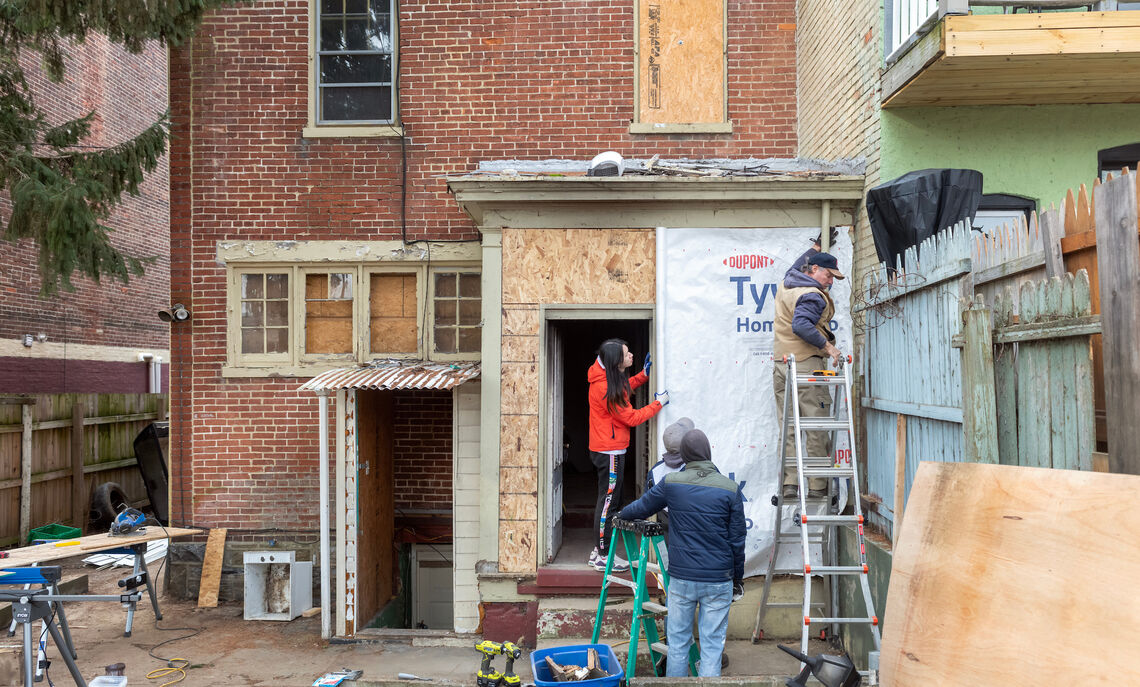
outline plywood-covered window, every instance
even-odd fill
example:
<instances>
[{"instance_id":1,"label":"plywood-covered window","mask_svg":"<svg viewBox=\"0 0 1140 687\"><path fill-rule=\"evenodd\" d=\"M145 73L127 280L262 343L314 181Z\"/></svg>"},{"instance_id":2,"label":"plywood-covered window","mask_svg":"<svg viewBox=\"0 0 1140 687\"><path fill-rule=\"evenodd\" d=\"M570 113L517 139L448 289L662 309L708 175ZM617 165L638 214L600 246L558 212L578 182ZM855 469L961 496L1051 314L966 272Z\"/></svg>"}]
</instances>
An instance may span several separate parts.
<instances>
[{"instance_id":1,"label":"plywood-covered window","mask_svg":"<svg viewBox=\"0 0 1140 687\"><path fill-rule=\"evenodd\" d=\"M369 350L374 355L396 355L417 354L419 350L420 330L418 317L419 307L419 276L418 272L379 272L370 274L369 301Z\"/></svg>"},{"instance_id":2,"label":"plywood-covered window","mask_svg":"<svg viewBox=\"0 0 1140 687\"><path fill-rule=\"evenodd\" d=\"M309 273L305 274L305 313L305 353L319 355L350 355L354 353L354 272Z\"/></svg>"},{"instance_id":3,"label":"plywood-covered window","mask_svg":"<svg viewBox=\"0 0 1140 687\"><path fill-rule=\"evenodd\" d=\"M728 116L727 99L726 0L636 0L635 114L630 133L730 133L732 129Z\"/></svg>"},{"instance_id":4,"label":"plywood-covered window","mask_svg":"<svg viewBox=\"0 0 1140 687\"><path fill-rule=\"evenodd\" d=\"M290 331L290 274L286 272L243 272L238 274L239 306L238 320L239 334L239 349L242 357L249 360L283 360L289 357Z\"/></svg>"},{"instance_id":5,"label":"plywood-covered window","mask_svg":"<svg viewBox=\"0 0 1140 687\"><path fill-rule=\"evenodd\" d=\"M481 349L481 304L480 273L474 272L439 271L433 275L433 342L434 352L440 354L477 354Z\"/></svg>"},{"instance_id":6,"label":"plywood-covered window","mask_svg":"<svg viewBox=\"0 0 1140 687\"><path fill-rule=\"evenodd\" d=\"M380 359L477 360L481 352L481 277L478 267L463 263L431 265L419 261L399 264L369 263L327 263L237 267L230 271L228 302L229 317L227 375L238 376L261 369L273 374L302 376L313 367L362 363Z\"/></svg>"}]
</instances>

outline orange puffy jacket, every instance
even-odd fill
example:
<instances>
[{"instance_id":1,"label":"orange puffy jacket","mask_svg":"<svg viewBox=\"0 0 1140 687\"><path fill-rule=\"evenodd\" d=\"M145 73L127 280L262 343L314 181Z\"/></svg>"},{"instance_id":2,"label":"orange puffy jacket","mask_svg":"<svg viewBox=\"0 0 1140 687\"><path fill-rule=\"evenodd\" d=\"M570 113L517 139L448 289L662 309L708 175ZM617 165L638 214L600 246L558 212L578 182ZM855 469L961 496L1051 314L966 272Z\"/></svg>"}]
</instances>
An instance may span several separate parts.
<instances>
[{"instance_id":1,"label":"orange puffy jacket","mask_svg":"<svg viewBox=\"0 0 1140 687\"><path fill-rule=\"evenodd\" d=\"M589 391L589 421L590 427L589 450L599 452L627 449L629 445L630 427L638 425L655 416L662 409L662 404L656 400L640 409L633 409L626 396L627 404L619 407L612 413L607 406L606 399L607 386L605 370L597 359L588 371ZM643 371L629 379L631 389L636 389L649 380Z\"/></svg>"}]
</instances>

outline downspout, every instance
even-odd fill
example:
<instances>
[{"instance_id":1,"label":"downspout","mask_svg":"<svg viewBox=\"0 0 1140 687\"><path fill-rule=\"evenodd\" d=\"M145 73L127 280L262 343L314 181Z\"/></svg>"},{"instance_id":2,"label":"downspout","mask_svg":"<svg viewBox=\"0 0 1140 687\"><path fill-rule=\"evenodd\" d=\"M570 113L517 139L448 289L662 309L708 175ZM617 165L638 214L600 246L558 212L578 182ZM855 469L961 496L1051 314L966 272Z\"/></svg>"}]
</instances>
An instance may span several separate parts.
<instances>
[{"instance_id":1,"label":"downspout","mask_svg":"<svg viewBox=\"0 0 1140 687\"><path fill-rule=\"evenodd\" d=\"M328 411L329 407L327 390L319 390L319 450L320 456L319 485L320 570L321 620L321 637L328 640L331 636L330 572L329 507L329 476L328 472L329 456L329 445L328 436L329 430Z\"/></svg>"}]
</instances>

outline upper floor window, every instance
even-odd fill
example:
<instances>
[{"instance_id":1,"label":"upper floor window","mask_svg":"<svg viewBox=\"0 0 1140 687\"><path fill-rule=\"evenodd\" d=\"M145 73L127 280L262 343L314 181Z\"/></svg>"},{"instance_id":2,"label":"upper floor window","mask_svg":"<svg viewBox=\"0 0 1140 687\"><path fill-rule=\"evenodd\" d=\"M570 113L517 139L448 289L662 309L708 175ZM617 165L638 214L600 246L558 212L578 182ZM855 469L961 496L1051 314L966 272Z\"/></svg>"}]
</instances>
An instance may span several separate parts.
<instances>
[{"instance_id":1,"label":"upper floor window","mask_svg":"<svg viewBox=\"0 0 1140 687\"><path fill-rule=\"evenodd\" d=\"M314 109L313 124L342 126L389 124L395 123L395 54L394 47L395 25L392 0L313 0L316 4L315 28Z\"/></svg>"}]
</instances>

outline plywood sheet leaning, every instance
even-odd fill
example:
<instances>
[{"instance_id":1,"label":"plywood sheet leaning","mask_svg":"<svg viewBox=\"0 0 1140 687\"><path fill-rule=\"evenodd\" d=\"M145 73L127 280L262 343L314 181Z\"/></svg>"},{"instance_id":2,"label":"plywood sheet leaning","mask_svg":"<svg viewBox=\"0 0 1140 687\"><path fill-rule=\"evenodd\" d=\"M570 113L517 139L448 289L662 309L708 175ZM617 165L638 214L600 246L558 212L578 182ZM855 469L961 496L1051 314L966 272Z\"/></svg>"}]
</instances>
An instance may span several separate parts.
<instances>
[{"instance_id":1,"label":"plywood sheet leaning","mask_svg":"<svg viewBox=\"0 0 1140 687\"><path fill-rule=\"evenodd\" d=\"M217 606L227 529L223 528L215 528L210 530L203 559L199 589L198 608L212 608Z\"/></svg>"},{"instance_id":2,"label":"plywood sheet leaning","mask_svg":"<svg viewBox=\"0 0 1140 687\"><path fill-rule=\"evenodd\" d=\"M881 684L887 687L923 685L1110 685L1140 684L1140 668L1132 635L1126 631L1140 615L1140 597L1133 592L1140 565L1140 548L1133 542L1140 527L1139 476L982 464L921 463L913 484L892 569L881 655Z\"/></svg>"},{"instance_id":3,"label":"plywood sheet leaning","mask_svg":"<svg viewBox=\"0 0 1140 687\"><path fill-rule=\"evenodd\" d=\"M638 4L638 109L639 121L650 123L721 123L725 121L725 11L724 0L641 0Z\"/></svg>"}]
</instances>

